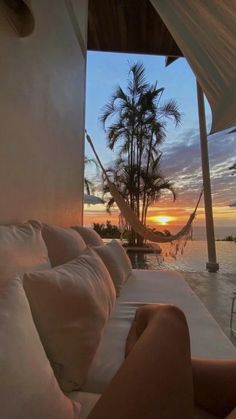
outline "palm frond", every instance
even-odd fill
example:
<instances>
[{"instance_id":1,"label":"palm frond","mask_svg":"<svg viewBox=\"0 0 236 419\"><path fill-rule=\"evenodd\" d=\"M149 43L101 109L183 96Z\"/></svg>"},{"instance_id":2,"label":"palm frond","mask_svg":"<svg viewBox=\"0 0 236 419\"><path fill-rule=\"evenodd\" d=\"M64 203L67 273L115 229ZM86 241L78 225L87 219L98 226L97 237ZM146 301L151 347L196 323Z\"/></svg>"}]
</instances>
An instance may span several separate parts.
<instances>
[{"instance_id":1,"label":"palm frond","mask_svg":"<svg viewBox=\"0 0 236 419\"><path fill-rule=\"evenodd\" d=\"M106 210L110 215L111 209L113 207L115 203L115 201L113 197L107 202L106 206Z\"/></svg>"},{"instance_id":2,"label":"palm frond","mask_svg":"<svg viewBox=\"0 0 236 419\"><path fill-rule=\"evenodd\" d=\"M175 100L172 99L165 103L161 106L159 111L161 116L165 118L169 118L174 119L176 126L180 124L181 122L182 115L179 110L179 108Z\"/></svg>"},{"instance_id":3,"label":"palm frond","mask_svg":"<svg viewBox=\"0 0 236 419\"><path fill-rule=\"evenodd\" d=\"M145 68L143 64L141 62L137 62L131 66L129 73L131 77L128 84L128 89L129 93L133 96L139 95L142 91L144 91L148 88L148 84L146 81L145 72Z\"/></svg>"},{"instance_id":4,"label":"palm frond","mask_svg":"<svg viewBox=\"0 0 236 419\"><path fill-rule=\"evenodd\" d=\"M92 158L88 158L86 155L84 158L84 162L85 166L91 164L93 164L97 167L95 168L99 168L99 166L96 160L97 159Z\"/></svg>"},{"instance_id":5,"label":"palm frond","mask_svg":"<svg viewBox=\"0 0 236 419\"><path fill-rule=\"evenodd\" d=\"M91 188L93 187L93 183L85 177L84 178L84 185L86 189L87 194L90 195L91 193Z\"/></svg>"},{"instance_id":6,"label":"palm frond","mask_svg":"<svg viewBox=\"0 0 236 419\"><path fill-rule=\"evenodd\" d=\"M101 115L100 114L99 119L104 129L105 129L107 120L109 118L116 112L115 106L113 102L114 101L111 101L108 103L103 107Z\"/></svg>"}]
</instances>

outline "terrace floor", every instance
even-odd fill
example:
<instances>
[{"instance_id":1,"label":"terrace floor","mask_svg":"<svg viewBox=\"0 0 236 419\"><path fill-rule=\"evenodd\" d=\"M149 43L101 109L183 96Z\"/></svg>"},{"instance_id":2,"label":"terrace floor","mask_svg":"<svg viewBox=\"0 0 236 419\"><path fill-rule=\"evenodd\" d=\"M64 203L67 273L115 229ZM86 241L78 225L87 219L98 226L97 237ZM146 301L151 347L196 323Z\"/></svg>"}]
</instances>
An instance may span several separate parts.
<instances>
[{"instance_id":1,"label":"terrace floor","mask_svg":"<svg viewBox=\"0 0 236 419\"><path fill-rule=\"evenodd\" d=\"M236 291L236 274L217 273L199 272L181 272L181 274L189 285L201 300L226 334L236 347L236 335L231 334L230 329L230 314L232 298L232 293ZM236 329L236 316L235 314L234 328Z\"/></svg>"}]
</instances>

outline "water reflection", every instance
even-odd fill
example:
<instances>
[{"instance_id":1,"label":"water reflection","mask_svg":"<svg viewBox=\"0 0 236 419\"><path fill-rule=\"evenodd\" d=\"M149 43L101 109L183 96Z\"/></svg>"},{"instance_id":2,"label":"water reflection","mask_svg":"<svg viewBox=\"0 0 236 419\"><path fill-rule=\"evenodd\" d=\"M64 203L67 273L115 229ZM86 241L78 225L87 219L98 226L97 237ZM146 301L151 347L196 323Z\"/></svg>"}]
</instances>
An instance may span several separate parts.
<instances>
[{"instance_id":1,"label":"water reflection","mask_svg":"<svg viewBox=\"0 0 236 419\"><path fill-rule=\"evenodd\" d=\"M146 269L157 270L161 269L194 272L206 272L206 261L208 260L207 251L207 243L204 241L190 241L186 247L183 255L179 255L176 259L164 256L164 260L160 260L157 254L151 254L139 252L128 252L132 265L133 269ZM220 265L220 272L225 273L236 273L236 243L220 241L216 242L217 258ZM164 255L167 253L164 245L162 245Z\"/></svg>"},{"instance_id":2,"label":"water reflection","mask_svg":"<svg viewBox=\"0 0 236 419\"><path fill-rule=\"evenodd\" d=\"M131 262L133 268L136 269L148 269L148 263L147 258L145 254L141 252L127 251L129 252L127 252Z\"/></svg>"},{"instance_id":3,"label":"water reflection","mask_svg":"<svg viewBox=\"0 0 236 419\"><path fill-rule=\"evenodd\" d=\"M129 257L132 265L133 269L152 269L152 267L150 264L150 253L141 252L127 251ZM154 260L155 265L155 269L160 269L160 265L162 261L162 257L154 252L154 253L151 254L152 258L152 260Z\"/></svg>"}]
</instances>

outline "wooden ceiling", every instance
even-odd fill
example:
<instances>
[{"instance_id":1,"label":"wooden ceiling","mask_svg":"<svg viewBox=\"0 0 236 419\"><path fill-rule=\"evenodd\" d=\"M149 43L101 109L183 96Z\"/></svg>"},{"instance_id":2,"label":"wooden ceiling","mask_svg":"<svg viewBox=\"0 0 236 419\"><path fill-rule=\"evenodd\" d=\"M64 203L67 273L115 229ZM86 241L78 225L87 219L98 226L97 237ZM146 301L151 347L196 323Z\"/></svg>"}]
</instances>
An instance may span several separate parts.
<instances>
[{"instance_id":1,"label":"wooden ceiling","mask_svg":"<svg viewBox=\"0 0 236 419\"><path fill-rule=\"evenodd\" d=\"M182 56L181 52L168 30L155 10L149 0L89 0L88 38L88 50L98 51L117 52L148 54L174 56Z\"/></svg>"}]
</instances>

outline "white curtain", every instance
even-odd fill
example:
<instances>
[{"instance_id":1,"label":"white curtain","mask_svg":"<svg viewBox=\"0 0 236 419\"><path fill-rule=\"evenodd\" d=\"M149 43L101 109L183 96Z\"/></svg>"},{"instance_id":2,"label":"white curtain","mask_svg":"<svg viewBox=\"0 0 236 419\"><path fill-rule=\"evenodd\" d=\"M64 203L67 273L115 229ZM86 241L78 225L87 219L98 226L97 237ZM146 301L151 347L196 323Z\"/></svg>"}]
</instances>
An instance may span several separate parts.
<instances>
[{"instance_id":1,"label":"white curtain","mask_svg":"<svg viewBox=\"0 0 236 419\"><path fill-rule=\"evenodd\" d=\"M164 22L189 63L208 99L212 110L212 126L211 133L219 131L236 125L236 0L150 0L153 5Z\"/></svg>"}]
</instances>

